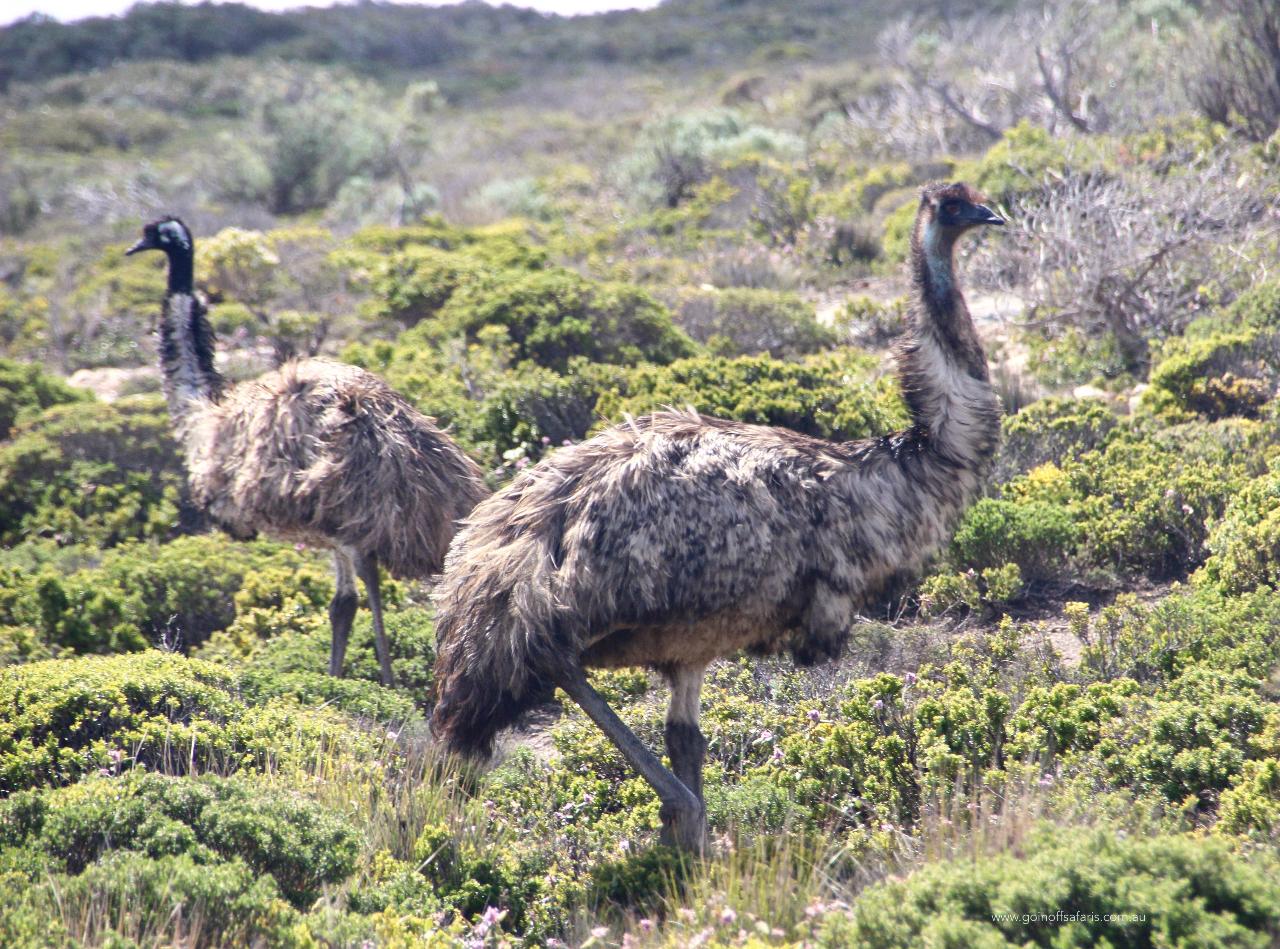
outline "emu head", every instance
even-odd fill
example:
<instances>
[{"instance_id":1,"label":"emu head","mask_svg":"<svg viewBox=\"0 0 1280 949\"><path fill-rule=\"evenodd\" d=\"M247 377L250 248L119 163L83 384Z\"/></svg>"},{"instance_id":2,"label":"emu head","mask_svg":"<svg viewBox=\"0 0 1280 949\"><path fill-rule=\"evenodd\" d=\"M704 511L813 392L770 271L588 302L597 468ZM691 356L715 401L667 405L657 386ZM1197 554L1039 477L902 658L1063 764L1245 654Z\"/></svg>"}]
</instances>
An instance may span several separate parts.
<instances>
[{"instance_id":1,"label":"emu head","mask_svg":"<svg viewBox=\"0 0 1280 949\"><path fill-rule=\"evenodd\" d=\"M986 206L984 197L965 183L932 184L924 189L921 196L920 215L925 231L935 231L941 236L952 239L971 228L981 225L1003 225L1005 221Z\"/></svg>"},{"instance_id":2,"label":"emu head","mask_svg":"<svg viewBox=\"0 0 1280 949\"><path fill-rule=\"evenodd\" d=\"M193 242L191 233L182 221L175 217L165 217L145 225L142 238L126 251L126 255L148 250L160 250L171 256L175 254L184 254L188 255L192 252Z\"/></svg>"}]
</instances>

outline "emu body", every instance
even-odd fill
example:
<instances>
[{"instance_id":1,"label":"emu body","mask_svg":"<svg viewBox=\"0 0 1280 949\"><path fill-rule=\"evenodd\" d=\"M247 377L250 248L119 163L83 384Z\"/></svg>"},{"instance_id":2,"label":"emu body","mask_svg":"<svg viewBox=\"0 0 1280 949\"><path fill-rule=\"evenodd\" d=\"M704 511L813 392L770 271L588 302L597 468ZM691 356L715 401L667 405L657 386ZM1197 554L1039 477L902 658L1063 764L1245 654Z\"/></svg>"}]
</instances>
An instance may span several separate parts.
<instances>
[{"instance_id":1,"label":"emu body","mask_svg":"<svg viewBox=\"0 0 1280 949\"><path fill-rule=\"evenodd\" d=\"M185 460L192 499L232 536L246 540L259 532L334 550L336 591L329 611L333 636L329 672L341 676L346 647L357 606L356 577L365 584L373 617L380 672L384 685L393 682L389 650L385 635L378 582L379 563L398 577L421 578L438 573L459 521L487 494L478 469L449 437L376 376L356 367L323 359L294 360L254 380L228 388L214 366L214 336L193 283L194 242L184 224L172 218L147 225L143 239L128 252L162 249L169 258L169 282L157 334L165 394Z\"/></svg>"},{"instance_id":2,"label":"emu body","mask_svg":"<svg viewBox=\"0 0 1280 949\"><path fill-rule=\"evenodd\" d=\"M614 741L661 798L665 840L699 850L705 836L701 774L705 743L697 726L699 685L708 662L744 649L754 653L788 652L802 665L836 658L865 604L921 565L946 539L957 517L978 493L998 441L1000 413L979 342L954 276L954 241L971 226L1002 223L964 184L925 189L912 242L915 297L910 332L899 351L899 372L913 424L903 432L849 443L832 443L785 430L668 411L616 426L579 445L559 450L476 508L451 547L437 597L438 701L432 727L447 746L463 753L486 754L494 736L551 683L561 686ZM666 673L673 687L665 737L673 775L622 725L584 679L584 667L649 665Z\"/></svg>"}]
</instances>

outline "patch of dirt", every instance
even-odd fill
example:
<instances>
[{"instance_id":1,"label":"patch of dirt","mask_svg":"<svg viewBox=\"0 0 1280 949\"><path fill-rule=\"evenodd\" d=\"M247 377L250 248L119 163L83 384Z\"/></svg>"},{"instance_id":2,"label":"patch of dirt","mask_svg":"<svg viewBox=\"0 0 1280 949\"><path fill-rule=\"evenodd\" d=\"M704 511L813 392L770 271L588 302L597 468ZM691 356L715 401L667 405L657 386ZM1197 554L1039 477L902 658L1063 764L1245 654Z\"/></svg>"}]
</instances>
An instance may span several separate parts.
<instances>
[{"instance_id":1,"label":"patch of dirt","mask_svg":"<svg viewBox=\"0 0 1280 949\"><path fill-rule=\"evenodd\" d=\"M514 726L500 733L496 740L494 762L500 763L518 748L528 748L537 761L550 764L560 756L551 738L551 730L564 714L561 706L555 702L548 702L539 705L524 713Z\"/></svg>"},{"instance_id":2,"label":"patch of dirt","mask_svg":"<svg viewBox=\"0 0 1280 949\"><path fill-rule=\"evenodd\" d=\"M124 395L145 391L160 391L159 369L151 367L121 368L106 367L100 368L77 370L66 380L70 386L91 391L99 400L112 403Z\"/></svg>"}]
</instances>

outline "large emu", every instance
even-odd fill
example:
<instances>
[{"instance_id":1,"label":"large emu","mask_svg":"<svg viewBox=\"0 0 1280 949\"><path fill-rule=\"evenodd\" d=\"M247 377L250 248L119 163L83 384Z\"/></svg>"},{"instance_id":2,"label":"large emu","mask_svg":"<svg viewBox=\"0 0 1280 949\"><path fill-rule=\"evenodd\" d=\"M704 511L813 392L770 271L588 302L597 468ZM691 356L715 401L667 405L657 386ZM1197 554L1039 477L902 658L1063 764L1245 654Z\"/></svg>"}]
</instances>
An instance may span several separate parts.
<instances>
[{"instance_id":1,"label":"large emu","mask_svg":"<svg viewBox=\"0 0 1280 949\"><path fill-rule=\"evenodd\" d=\"M142 237L127 253L159 249L168 256L168 285L158 329L159 353L168 407L186 460L192 499L232 536L246 540L260 532L333 549L337 588L329 609L332 634L329 673L339 677L357 605L356 576L365 584L372 615L381 680L389 686L393 679L379 593L378 564L401 578L422 578L438 573L459 521L487 494L478 469L449 437L376 376L353 366L321 359L292 361L255 380L228 388L214 365L214 337L202 302L193 289L194 242L188 228L174 217L147 224Z\"/></svg>"},{"instance_id":2,"label":"large emu","mask_svg":"<svg viewBox=\"0 0 1280 949\"><path fill-rule=\"evenodd\" d=\"M699 851L705 842L702 772L706 745L698 726L700 684L708 662L741 649L760 654L787 650L803 665L837 657L859 612L903 573L915 571L944 542L955 519L977 494L997 445L1000 413L978 337L955 278L954 253L958 237L976 225L1004 223L969 186L931 185L922 194L911 245L914 288L911 329L899 352L899 375L913 425L894 434L847 443L828 442L787 431L668 410L616 426L581 444L559 450L475 509L451 547L437 596L437 702L432 729L448 748L468 755L488 754L494 735L554 683L584 709L660 796L664 842ZM674 775L631 732L586 681L584 667L648 665L666 674L672 690L664 738Z\"/></svg>"}]
</instances>

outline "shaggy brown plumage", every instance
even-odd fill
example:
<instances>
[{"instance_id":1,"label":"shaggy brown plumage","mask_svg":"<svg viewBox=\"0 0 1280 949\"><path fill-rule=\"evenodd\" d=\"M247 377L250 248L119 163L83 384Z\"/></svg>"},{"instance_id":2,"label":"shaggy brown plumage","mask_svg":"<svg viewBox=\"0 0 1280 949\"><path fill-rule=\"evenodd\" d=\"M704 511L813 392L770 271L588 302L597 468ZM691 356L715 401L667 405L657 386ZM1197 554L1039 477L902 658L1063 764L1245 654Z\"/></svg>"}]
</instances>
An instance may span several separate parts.
<instances>
[{"instance_id":1,"label":"shaggy brown plumage","mask_svg":"<svg viewBox=\"0 0 1280 949\"><path fill-rule=\"evenodd\" d=\"M1003 223L964 185L938 185L923 191L911 248L915 296L910 332L899 351L899 374L914 424L892 435L838 445L785 430L668 411L616 426L579 445L559 450L475 509L451 547L437 596L438 696L433 731L448 747L464 753L488 753L496 730L510 723L550 682L565 688L609 734L662 797L665 836L683 846L700 847L702 738L697 726L698 687L708 662L742 649L762 654L787 650L802 664L837 657L860 610L904 572L915 572L944 541L958 515L977 494L997 444L1000 414L982 350L953 273L954 242L970 226ZM652 665L668 674L674 689L665 738L678 784L612 715L581 676L584 666Z\"/></svg>"},{"instance_id":2,"label":"shaggy brown plumage","mask_svg":"<svg viewBox=\"0 0 1280 949\"><path fill-rule=\"evenodd\" d=\"M379 378L359 368L323 359L292 361L255 380L228 388L214 366L214 336L192 282L194 248L190 232L175 218L148 224L143 239L129 251L164 249L169 259L169 283L158 332L165 393L185 456L193 500L234 537L247 538L259 532L334 549L338 585L330 611L334 634L330 671L338 676L356 606L355 576L365 580L374 614L377 649L384 683L392 679L377 586L378 563L400 578L424 578L439 572L458 523L487 494L478 469L446 434Z\"/></svg>"}]
</instances>

